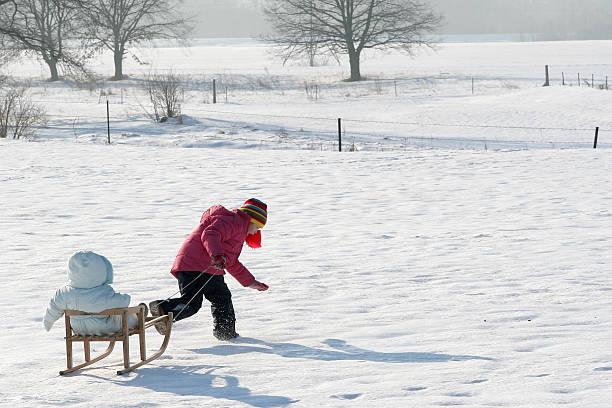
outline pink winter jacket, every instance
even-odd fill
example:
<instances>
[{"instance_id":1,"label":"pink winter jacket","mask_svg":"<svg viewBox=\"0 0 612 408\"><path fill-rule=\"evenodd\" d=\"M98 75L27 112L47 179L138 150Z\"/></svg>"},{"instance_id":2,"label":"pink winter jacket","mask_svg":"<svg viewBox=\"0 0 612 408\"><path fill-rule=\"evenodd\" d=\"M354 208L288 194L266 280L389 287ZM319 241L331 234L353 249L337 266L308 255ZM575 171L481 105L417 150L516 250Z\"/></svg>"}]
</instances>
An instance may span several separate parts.
<instances>
[{"instance_id":1,"label":"pink winter jacket","mask_svg":"<svg viewBox=\"0 0 612 408\"><path fill-rule=\"evenodd\" d=\"M201 218L199 226L193 231L181 246L170 273L177 277L177 271L205 271L210 265L212 256L221 254L227 257L226 270L235 277L242 286L247 287L255 281L254 276L237 260L240 254L247 235L250 219L249 215L237 209L229 210L220 205L216 205L205 211ZM218 275L223 275L225 271L211 268L206 273Z\"/></svg>"}]
</instances>

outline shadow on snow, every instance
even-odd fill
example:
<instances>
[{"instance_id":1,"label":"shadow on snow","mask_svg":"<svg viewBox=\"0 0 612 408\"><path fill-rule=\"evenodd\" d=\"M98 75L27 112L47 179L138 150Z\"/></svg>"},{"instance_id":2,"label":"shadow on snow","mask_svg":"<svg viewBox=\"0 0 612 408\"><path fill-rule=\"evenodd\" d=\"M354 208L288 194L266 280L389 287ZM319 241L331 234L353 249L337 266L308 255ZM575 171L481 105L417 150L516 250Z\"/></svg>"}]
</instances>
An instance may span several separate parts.
<instances>
[{"instance_id":1,"label":"shadow on snow","mask_svg":"<svg viewBox=\"0 0 612 408\"><path fill-rule=\"evenodd\" d=\"M193 366L170 366L154 368L143 368L134 373L137 375L129 380L111 380L115 385L146 388L156 392L163 392L186 396L203 396L240 402L255 407L283 407L299 401L282 396L262 395L253 394L251 390L240 386L238 377L227 375L218 375L213 372L223 366L195 365ZM431 363L472 360L493 360L492 358L467 355L455 355L420 352L396 352L392 353L378 352L349 345L344 340L328 339L322 342L331 349L315 348L292 343L273 343L251 338L240 337L227 344L206 348L189 350L197 354L227 356L251 353L261 353L280 356L286 358L296 358L326 361L340 361L345 360L391 363Z\"/></svg>"},{"instance_id":2,"label":"shadow on snow","mask_svg":"<svg viewBox=\"0 0 612 408\"><path fill-rule=\"evenodd\" d=\"M155 368L142 368L135 372L136 376L128 381L118 380L109 380L119 386L140 387L157 392L162 392L185 396L203 396L240 402L255 407L269 408L287 406L298 401L282 396L260 395L253 394L251 390L245 387L241 387L237 377L228 375L218 375L213 372L222 366L195 365L193 366L170 366Z\"/></svg>"},{"instance_id":3,"label":"shadow on snow","mask_svg":"<svg viewBox=\"0 0 612 408\"><path fill-rule=\"evenodd\" d=\"M272 343L250 338L240 338L233 340L231 344L215 346L210 348L195 349L189 350L197 353L224 356L251 353L262 353L276 355L287 358L299 358L326 361L355 360L374 362L401 363L419 363L472 360L494 360L491 358L466 355L454 355L418 352L408 352L386 353L363 349L347 344L344 340L334 339L328 339L322 342L334 350L309 347L291 343Z\"/></svg>"}]
</instances>

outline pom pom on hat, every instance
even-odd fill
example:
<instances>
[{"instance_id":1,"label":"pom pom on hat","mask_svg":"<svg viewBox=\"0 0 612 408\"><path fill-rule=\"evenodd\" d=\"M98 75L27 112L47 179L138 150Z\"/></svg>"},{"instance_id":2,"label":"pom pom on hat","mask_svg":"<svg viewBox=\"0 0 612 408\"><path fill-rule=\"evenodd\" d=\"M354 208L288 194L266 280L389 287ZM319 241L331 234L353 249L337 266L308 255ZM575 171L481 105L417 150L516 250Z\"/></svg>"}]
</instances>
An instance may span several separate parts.
<instances>
[{"instance_id":1,"label":"pom pom on hat","mask_svg":"<svg viewBox=\"0 0 612 408\"><path fill-rule=\"evenodd\" d=\"M246 213L251 217L251 221L259 227L263 228L266 223L267 219L267 205L264 203L254 198L251 198L246 201L243 206L238 209Z\"/></svg>"}]
</instances>

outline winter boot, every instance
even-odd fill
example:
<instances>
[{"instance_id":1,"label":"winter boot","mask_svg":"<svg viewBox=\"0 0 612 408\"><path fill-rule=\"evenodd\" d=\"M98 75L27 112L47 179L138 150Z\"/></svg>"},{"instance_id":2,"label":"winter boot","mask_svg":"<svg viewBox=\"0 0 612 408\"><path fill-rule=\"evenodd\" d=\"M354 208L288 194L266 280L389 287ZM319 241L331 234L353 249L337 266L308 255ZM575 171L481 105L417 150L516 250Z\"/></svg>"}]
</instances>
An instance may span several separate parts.
<instances>
[{"instance_id":1,"label":"winter boot","mask_svg":"<svg viewBox=\"0 0 612 408\"><path fill-rule=\"evenodd\" d=\"M137 306L143 306L144 308L144 316L146 317L148 314L148 310L149 310L147 305L145 303L141 303Z\"/></svg>"},{"instance_id":2,"label":"winter boot","mask_svg":"<svg viewBox=\"0 0 612 408\"><path fill-rule=\"evenodd\" d=\"M238 337L239 335L235 330L235 317L232 303L230 302L226 304L221 304L211 305L211 309L213 317L213 335L219 340L226 341Z\"/></svg>"},{"instance_id":3,"label":"winter boot","mask_svg":"<svg viewBox=\"0 0 612 408\"><path fill-rule=\"evenodd\" d=\"M239 337L239 334L235 330L235 320L222 322L216 322L213 331L213 335L219 340L224 341L232 339Z\"/></svg>"},{"instance_id":4,"label":"winter boot","mask_svg":"<svg viewBox=\"0 0 612 408\"><path fill-rule=\"evenodd\" d=\"M156 300L149 303L149 308L152 316L157 317L162 316L167 314L161 304L165 301L161 300ZM167 328L166 322L162 321L155 324L154 326L158 333L165 335Z\"/></svg>"}]
</instances>

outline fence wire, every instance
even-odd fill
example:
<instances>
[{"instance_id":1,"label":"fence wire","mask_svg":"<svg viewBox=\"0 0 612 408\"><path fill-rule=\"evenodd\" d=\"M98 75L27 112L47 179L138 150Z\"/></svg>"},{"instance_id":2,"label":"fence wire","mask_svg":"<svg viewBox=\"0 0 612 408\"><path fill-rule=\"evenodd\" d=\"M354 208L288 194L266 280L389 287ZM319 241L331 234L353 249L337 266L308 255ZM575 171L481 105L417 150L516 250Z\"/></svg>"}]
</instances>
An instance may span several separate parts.
<instances>
[{"instance_id":1,"label":"fence wire","mask_svg":"<svg viewBox=\"0 0 612 408\"><path fill-rule=\"evenodd\" d=\"M32 102L54 107L60 112L48 115L49 123L48 127L37 127L40 134L51 135L54 130L76 137L85 134L106 134L106 98L111 104L111 134L119 135L151 132L156 135L183 133L193 129L195 140L219 140L222 136L210 134L209 130L215 129L235 141L264 144L269 148L293 148L331 150L338 149L339 139L346 150L399 150L417 147L429 148L494 149L575 148L592 147L596 128L512 125L489 123L459 123L424 121L394 121L347 117L296 115L238 111L221 107L222 103L193 107L183 106L182 112L185 117L185 126L173 128L152 128L153 122L146 111L147 102L140 103L131 91L140 90L138 85L131 85L128 102L124 104L124 90L107 92L103 84L95 84L101 95L92 95L98 100L99 114L92 113L92 101L46 100L41 98ZM229 74L218 81L219 98L231 87L234 92L250 92L243 87L245 83L254 84L252 88L267 91L274 89L301 91L306 93L308 99L317 100L320 92L344 92L348 85L336 82L309 81L265 75L252 77ZM379 95L382 87L396 95L406 95L402 87L410 82L431 83L441 80L465 81L474 79L469 76L441 75L437 77L421 77L398 79L377 78L372 81L351 85L351 92L368 87ZM185 85L203 94L212 88L208 76L196 77L186 78ZM608 140L612 140L612 129L599 128L598 147L612 147ZM537 82L537 78L494 77L482 79L478 81L524 81ZM563 73L557 82L568 84L571 74ZM594 87L594 75L584 76L591 80L590 85ZM71 113L64 113L58 107L65 106ZM336 126L341 118L341 128ZM607 90L607 75L604 83Z\"/></svg>"},{"instance_id":2,"label":"fence wire","mask_svg":"<svg viewBox=\"0 0 612 408\"><path fill-rule=\"evenodd\" d=\"M122 114L111 113L110 122L111 133L116 140L118 135L125 138L138 133L158 135L193 132L193 139L202 143L219 141L225 138L235 143L242 141L246 144L254 144L271 148L289 148L315 150L337 150L341 141L344 150L405 150L415 148L495 149L578 148L592 147L596 129L576 127L547 127L509 126L490 124L416 122L340 118L341 126L338 130L338 118L313 116L266 114L209 109L184 109L184 126L162 127L143 114L126 113ZM65 115L49 115L49 126L37 128L42 135L56 132L76 137L86 134L106 135L106 115ZM612 129L600 129L598 147L612 147L608 141L612 139ZM126 105L131 108L139 105Z\"/></svg>"}]
</instances>

